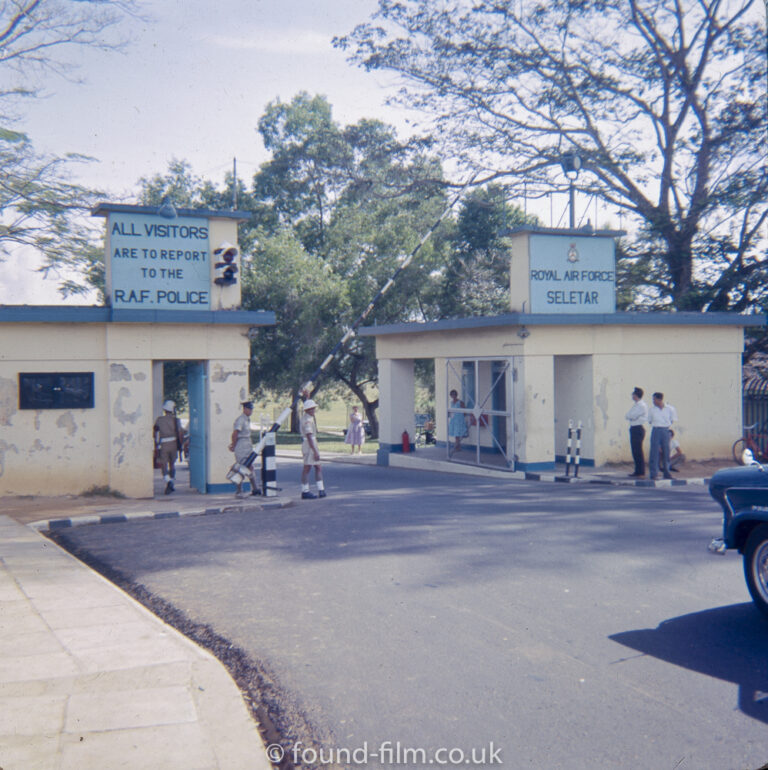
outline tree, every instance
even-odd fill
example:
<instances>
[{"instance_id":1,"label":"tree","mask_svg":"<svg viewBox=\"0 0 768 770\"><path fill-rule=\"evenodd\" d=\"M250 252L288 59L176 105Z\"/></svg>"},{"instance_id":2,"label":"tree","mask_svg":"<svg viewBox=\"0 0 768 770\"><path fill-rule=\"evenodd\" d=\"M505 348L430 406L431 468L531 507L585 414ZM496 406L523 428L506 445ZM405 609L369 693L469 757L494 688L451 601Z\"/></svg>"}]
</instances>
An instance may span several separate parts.
<instances>
[{"instance_id":1,"label":"tree","mask_svg":"<svg viewBox=\"0 0 768 770\"><path fill-rule=\"evenodd\" d=\"M579 186L634 216L641 230L628 251L649 276L648 286L636 290L636 303L688 310L750 310L765 297L766 275L760 232L768 216L768 177L766 173L765 46L762 7L754 0L704 0L683 5L675 0L554 0L545 4L526 0L447 6L438 0L381 0L374 19L335 41L366 69L394 71L405 81L400 98L406 105L432 116L433 135L443 138L444 153L487 173L480 181L499 180L519 196L525 185L563 186L558 164L565 153L576 153L584 163Z\"/></svg>"},{"instance_id":2,"label":"tree","mask_svg":"<svg viewBox=\"0 0 768 770\"><path fill-rule=\"evenodd\" d=\"M103 270L98 258L98 238L84 219L100 194L71 182L72 165L89 159L82 155L50 156L37 153L30 138L17 128L23 101L38 94L37 86L42 76L53 74L69 76L73 68L66 60L66 52L74 46L114 50L126 42L116 36L117 27L126 14L135 14L134 0L87 0L79 2L61 2L57 0L8 0L0 5L0 148L0 165L3 169L0 190L0 260L14 248L31 248L43 256L43 273L61 268L71 268L88 276L85 284L76 279L64 279L60 289L64 295L89 291L92 285L103 290Z\"/></svg>"},{"instance_id":3,"label":"tree","mask_svg":"<svg viewBox=\"0 0 768 770\"><path fill-rule=\"evenodd\" d=\"M307 253L320 261L344 290L346 303L324 324L326 347L313 353L305 362L319 364L389 278L433 222L444 203L439 163L423 154L423 143L398 143L393 129L378 121L364 120L343 128L334 121L326 98L300 93L290 103L272 102L258 125L265 145L273 155L254 177L254 216L267 234L283 237L287 229ZM417 265L412 266L368 320L381 323L426 317L434 303L429 295L435 242L428 243ZM366 385L376 381L375 360L370 342L353 338L333 361L332 373L361 401L375 436L377 436L376 399L371 397ZM311 374L314 367L307 368L303 380ZM294 379L293 388L302 383ZM275 372L272 363L266 369ZM293 337L295 347L300 338Z\"/></svg>"},{"instance_id":4,"label":"tree","mask_svg":"<svg viewBox=\"0 0 768 770\"><path fill-rule=\"evenodd\" d=\"M535 224L537 220L507 202L505 190L496 184L473 191L461 204L452 240L450 258L444 274L440 302L441 314L447 317L474 315L491 315L509 312L509 249L503 237L509 229L526 224Z\"/></svg>"},{"instance_id":5,"label":"tree","mask_svg":"<svg viewBox=\"0 0 768 770\"><path fill-rule=\"evenodd\" d=\"M272 236L263 231L256 233L254 251L242 267L243 309L273 308L278 312L277 326L259 328L252 342L252 360L250 370L250 387L255 394L267 390L290 393L293 404L299 389L333 345L339 318L347 312L347 299L344 285L318 257L308 254L294 234L287 228ZM290 430L298 433L298 416L294 408Z\"/></svg>"}]
</instances>

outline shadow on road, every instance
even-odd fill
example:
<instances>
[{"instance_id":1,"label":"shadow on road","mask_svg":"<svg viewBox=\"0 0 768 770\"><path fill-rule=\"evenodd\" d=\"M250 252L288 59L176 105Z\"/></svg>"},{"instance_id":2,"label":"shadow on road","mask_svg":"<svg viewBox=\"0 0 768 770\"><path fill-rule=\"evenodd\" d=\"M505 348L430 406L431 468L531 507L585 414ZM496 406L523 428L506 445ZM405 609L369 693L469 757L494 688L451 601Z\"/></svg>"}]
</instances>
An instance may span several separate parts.
<instances>
[{"instance_id":1,"label":"shadow on road","mask_svg":"<svg viewBox=\"0 0 768 770\"><path fill-rule=\"evenodd\" d=\"M654 629L642 629L610 635L610 639L640 652L681 667L738 685L738 709L752 718L768 723L768 623L750 602L711 609L666 620Z\"/></svg>"}]
</instances>

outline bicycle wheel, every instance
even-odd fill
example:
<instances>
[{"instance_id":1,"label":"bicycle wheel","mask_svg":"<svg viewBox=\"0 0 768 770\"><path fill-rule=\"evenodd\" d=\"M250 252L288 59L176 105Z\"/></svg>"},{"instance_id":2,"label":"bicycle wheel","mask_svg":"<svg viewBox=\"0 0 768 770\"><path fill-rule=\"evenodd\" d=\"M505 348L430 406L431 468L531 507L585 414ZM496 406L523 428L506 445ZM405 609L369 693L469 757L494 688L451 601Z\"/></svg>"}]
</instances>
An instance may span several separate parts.
<instances>
[{"instance_id":1,"label":"bicycle wheel","mask_svg":"<svg viewBox=\"0 0 768 770\"><path fill-rule=\"evenodd\" d=\"M748 448L746 440L744 438L740 438L733 444L732 451L733 457L736 463L740 465L744 465L743 455L744 451Z\"/></svg>"}]
</instances>

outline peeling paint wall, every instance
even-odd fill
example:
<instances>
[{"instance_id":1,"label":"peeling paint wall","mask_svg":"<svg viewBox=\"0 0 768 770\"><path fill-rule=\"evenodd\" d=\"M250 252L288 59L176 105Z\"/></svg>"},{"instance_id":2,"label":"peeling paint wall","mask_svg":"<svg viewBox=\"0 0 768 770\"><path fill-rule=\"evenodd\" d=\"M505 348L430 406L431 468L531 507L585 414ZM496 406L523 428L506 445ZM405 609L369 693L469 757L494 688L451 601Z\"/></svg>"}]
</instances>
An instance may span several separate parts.
<instances>
[{"instance_id":1,"label":"peeling paint wall","mask_svg":"<svg viewBox=\"0 0 768 770\"><path fill-rule=\"evenodd\" d=\"M238 402L247 396L249 347L246 327L225 325L97 323L67 324L42 323L9 323L0 325L4 348L0 360L0 495L44 495L79 494L94 486L107 486L132 498L153 496L152 429L156 415L153 406L153 361L174 360L210 361L208 418L208 478L214 483L222 482L233 458L227 450L233 422L240 410ZM93 371L95 403L94 409L19 410L18 375L23 372L61 372Z\"/></svg>"},{"instance_id":2,"label":"peeling paint wall","mask_svg":"<svg viewBox=\"0 0 768 770\"><path fill-rule=\"evenodd\" d=\"M226 482L225 476L234 461L234 456L228 449L235 419L242 413L241 401L248 399L248 361L242 360L213 360L209 362L209 399L207 413L209 425L208 477L209 484L221 484Z\"/></svg>"}]
</instances>

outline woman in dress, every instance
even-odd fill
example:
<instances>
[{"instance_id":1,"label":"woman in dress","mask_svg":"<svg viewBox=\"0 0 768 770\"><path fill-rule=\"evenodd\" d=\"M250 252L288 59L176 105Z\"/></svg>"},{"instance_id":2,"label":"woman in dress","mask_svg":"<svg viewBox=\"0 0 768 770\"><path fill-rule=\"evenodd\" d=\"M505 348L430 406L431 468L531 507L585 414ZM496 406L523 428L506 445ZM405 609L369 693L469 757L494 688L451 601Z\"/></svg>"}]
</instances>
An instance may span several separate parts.
<instances>
[{"instance_id":1,"label":"woman in dress","mask_svg":"<svg viewBox=\"0 0 768 770\"><path fill-rule=\"evenodd\" d=\"M357 406L353 406L350 418L350 423L345 436L345 443L351 445L351 453L354 454L356 445L360 454L362 453L362 444L364 443L365 435L362 417Z\"/></svg>"},{"instance_id":2,"label":"woman in dress","mask_svg":"<svg viewBox=\"0 0 768 770\"><path fill-rule=\"evenodd\" d=\"M457 411L450 415L448 426L448 436L454 438L455 442L453 452L461 450L461 439L467 435L467 429L465 415ZM463 402L458 399L458 394L456 390L450 390L450 402L449 409L463 409L465 406Z\"/></svg>"}]
</instances>

